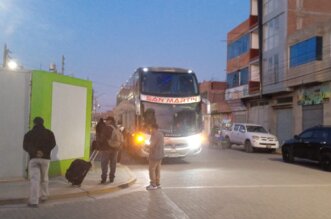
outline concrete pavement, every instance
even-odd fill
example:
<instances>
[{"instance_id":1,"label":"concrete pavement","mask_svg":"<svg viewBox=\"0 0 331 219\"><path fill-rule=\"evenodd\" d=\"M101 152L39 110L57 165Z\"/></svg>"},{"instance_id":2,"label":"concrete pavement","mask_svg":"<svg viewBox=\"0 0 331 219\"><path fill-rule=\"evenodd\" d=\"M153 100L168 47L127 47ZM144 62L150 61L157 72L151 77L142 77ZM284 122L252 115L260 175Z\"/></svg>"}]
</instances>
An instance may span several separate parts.
<instances>
[{"instance_id":1,"label":"concrete pavement","mask_svg":"<svg viewBox=\"0 0 331 219\"><path fill-rule=\"evenodd\" d=\"M130 186L136 181L136 177L132 173L129 168L124 165L118 163L117 166L115 179L113 183L105 184L99 184L101 175L100 162L95 161L91 169L88 173L81 186L79 187L73 186L66 180L64 176L50 177L49 182L49 200L53 200L60 199L94 195L99 195L119 190ZM17 204L27 203L27 200L29 192L29 181L22 179L23 180L7 181L0 181L0 205Z\"/></svg>"}]
</instances>

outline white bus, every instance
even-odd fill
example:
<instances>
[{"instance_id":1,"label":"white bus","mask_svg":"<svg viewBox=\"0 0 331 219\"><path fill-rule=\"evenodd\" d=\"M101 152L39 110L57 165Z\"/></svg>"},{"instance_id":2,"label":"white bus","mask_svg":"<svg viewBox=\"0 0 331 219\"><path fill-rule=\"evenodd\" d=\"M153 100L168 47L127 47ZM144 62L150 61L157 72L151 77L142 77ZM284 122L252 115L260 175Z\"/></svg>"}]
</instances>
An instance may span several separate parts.
<instances>
[{"instance_id":1,"label":"white bus","mask_svg":"<svg viewBox=\"0 0 331 219\"><path fill-rule=\"evenodd\" d=\"M202 134L203 128L201 106L201 100L198 83L196 76L191 70L179 68L151 67L145 68L138 68L127 82L126 84L122 86L117 96L117 105L114 111L115 117L120 121L127 131L126 140L126 147L130 152L142 157L147 157L149 149L149 140L150 136L148 126L151 122L155 122L159 125L159 130L163 132L165 137L164 139L165 157L184 157L197 154L201 152L203 139Z\"/></svg>"}]
</instances>

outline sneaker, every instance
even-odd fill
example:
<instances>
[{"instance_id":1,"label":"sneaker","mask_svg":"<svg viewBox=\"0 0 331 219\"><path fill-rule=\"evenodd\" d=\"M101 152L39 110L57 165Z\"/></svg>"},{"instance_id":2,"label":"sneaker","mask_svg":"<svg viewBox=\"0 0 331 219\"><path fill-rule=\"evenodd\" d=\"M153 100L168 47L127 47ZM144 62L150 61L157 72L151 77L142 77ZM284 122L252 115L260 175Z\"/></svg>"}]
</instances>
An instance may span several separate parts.
<instances>
[{"instance_id":1,"label":"sneaker","mask_svg":"<svg viewBox=\"0 0 331 219\"><path fill-rule=\"evenodd\" d=\"M41 203L45 203L46 202L48 198L46 197L42 197L39 199Z\"/></svg>"},{"instance_id":2,"label":"sneaker","mask_svg":"<svg viewBox=\"0 0 331 219\"><path fill-rule=\"evenodd\" d=\"M28 203L27 206L33 208L38 208L38 204L34 204Z\"/></svg>"},{"instance_id":3,"label":"sneaker","mask_svg":"<svg viewBox=\"0 0 331 219\"><path fill-rule=\"evenodd\" d=\"M150 185L146 187L146 190L155 190L159 187L156 186Z\"/></svg>"},{"instance_id":4,"label":"sneaker","mask_svg":"<svg viewBox=\"0 0 331 219\"><path fill-rule=\"evenodd\" d=\"M158 188L156 189L161 189L161 186L159 185L155 186Z\"/></svg>"}]
</instances>

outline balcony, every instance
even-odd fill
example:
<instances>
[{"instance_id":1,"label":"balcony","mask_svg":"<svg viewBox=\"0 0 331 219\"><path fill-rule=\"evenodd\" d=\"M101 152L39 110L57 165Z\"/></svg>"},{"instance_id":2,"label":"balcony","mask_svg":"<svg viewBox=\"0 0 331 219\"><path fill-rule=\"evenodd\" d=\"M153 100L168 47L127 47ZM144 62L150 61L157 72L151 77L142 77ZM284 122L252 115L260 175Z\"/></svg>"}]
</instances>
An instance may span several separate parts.
<instances>
[{"instance_id":1,"label":"balcony","mask_svg":"<svg viewBox=\"0 0 331 219\"><path fill-rule=\"evenodd\" d=\"M228 100L232 100L241 99L247 97L254 96L260 93L260 82L256 81L249 81L249 83L248 84L232 88L226 89L225 94L225 99Z\"/></svg>"}]
</instances>

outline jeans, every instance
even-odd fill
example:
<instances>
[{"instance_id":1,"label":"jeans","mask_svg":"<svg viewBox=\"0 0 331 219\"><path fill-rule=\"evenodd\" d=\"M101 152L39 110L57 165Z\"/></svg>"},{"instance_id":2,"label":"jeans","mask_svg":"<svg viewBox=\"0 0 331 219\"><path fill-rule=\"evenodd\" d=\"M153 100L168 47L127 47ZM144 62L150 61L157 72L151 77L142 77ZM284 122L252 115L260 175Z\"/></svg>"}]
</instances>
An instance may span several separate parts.
<instances>
[{"instance_id":1,"label":"jeans","mask_svg":"<svg viewBox=\"0 0 331 219\"><path fill-rule=\"evenodd\" d=\"M149 160L149 172L150 180L150 184L154 186L160 186L160 172L161 164L162 160Z\"/></svg>"},{"instance_id":2,"label":"jeans","mask_svg":"<svg viewBox=\"0 0 331 219\"><path fill-rule=\"evenodd\" d=\"M106 151L100 151L101 157L101 171L102 169L101 179L102 181L106 181L107 180L108 170L108 164L110 169L109 178L111 182L114 180L115 176L117 159L118 151L116 150L108 150Z\"/></svg>"},{"instance_id":3,"label":"jeans","mask_svg":"<svg viewBox=\"0 0 331 219\"><path fill-rule=\"evenodd\" d=\"M39 204L39 198L43 199L47 199L48 195L49 195L48 186L49 181L48 174L50 160L46 159L38 158L34 158L29 161L29 165L28 169L29 171L30 185L29 204Z\"/></svg>"}]
</instances>

